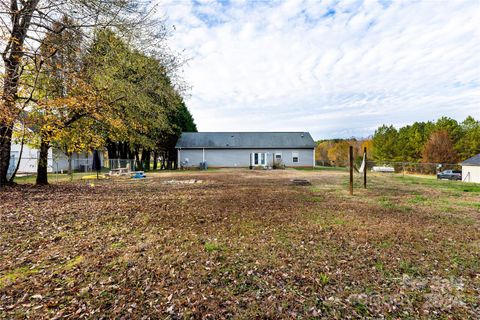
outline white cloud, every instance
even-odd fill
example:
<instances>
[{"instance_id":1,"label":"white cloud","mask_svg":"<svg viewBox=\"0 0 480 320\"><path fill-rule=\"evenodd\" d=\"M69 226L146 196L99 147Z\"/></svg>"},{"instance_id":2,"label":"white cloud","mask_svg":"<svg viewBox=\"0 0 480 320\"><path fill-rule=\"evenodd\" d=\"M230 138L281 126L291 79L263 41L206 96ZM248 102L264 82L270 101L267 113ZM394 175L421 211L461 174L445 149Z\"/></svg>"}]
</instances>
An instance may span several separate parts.
<instances>
[{"instance_id":1,"label":"white cloud","mask_svg":"<svg viewBox=\"0 0 480 320\"><path fill-rule=\"evenodd\" d=\"M385 1L294 1L273 2L250 1L226 2L204 1L187 2L183 1L161 2L161 7L177 29L170 43L177 50L184 50L193 59L185 69L186 80L193 86L188 104L201 131L310 131L316 138L370 135L375 128L383 123L401 125L415 121L432 120L443 115L461 120L468 115L480 118L480 12L480 1L425 1L421 2Z\"/></svg>"}]
</instances>

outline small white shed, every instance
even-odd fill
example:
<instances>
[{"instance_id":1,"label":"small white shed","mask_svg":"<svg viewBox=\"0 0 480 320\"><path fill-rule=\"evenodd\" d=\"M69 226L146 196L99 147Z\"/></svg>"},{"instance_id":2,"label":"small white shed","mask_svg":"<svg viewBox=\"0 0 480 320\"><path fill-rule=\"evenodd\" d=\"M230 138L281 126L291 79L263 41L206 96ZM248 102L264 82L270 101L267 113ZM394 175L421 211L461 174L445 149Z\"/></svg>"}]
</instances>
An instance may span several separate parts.
<instances>
[{"instance_id":1,"label":"small white shed","mask_svg":"<svg viewBox=\"0 0 480 320\"><path fill-rule=\"evenodd\" d=\"M468 159L461 163L462 169L462 181L467 182L471 182L480 183L480 154Z\"/></svg>"}]
</instances>

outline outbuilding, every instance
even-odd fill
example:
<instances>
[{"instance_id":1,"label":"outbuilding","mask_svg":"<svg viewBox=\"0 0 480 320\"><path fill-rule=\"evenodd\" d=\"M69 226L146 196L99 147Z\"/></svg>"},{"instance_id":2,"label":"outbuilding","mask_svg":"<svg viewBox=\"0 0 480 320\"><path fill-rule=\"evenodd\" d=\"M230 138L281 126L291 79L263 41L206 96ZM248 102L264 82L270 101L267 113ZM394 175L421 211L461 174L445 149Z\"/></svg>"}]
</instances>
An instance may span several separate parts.
<instances>
[{"instance_id":1,"label":"outbuilding","mask_svg":"<svg viewBox=\"0 0 480 320\"><path fill-rule=\"evenodd\" d=\"M315 143L311 136L308 132L183 132L176 145L178 160L181 167L198 167L204 162L209 167L271 167L275 164L291 167L313 167L315 163Z\"/></svg>"},{"instance_id":2,"label":"outbuilding","mask_svg":"<svg viewBox=\"0 0 480 320\"><path fill-rule=\"evenodd\" d=\"M480 154L477 154L477 155L473 157L468 159L461 163L462 169L462 181L469 182L473 182L480 183Z\"/></svg>"}]
</instances>

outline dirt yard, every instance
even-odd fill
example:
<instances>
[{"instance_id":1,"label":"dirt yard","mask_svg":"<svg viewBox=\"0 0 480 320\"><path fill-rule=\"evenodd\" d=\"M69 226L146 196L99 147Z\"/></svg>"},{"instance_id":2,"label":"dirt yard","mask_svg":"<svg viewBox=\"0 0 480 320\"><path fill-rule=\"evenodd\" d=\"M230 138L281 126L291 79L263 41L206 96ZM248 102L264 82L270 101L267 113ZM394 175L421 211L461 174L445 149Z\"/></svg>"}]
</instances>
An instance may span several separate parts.
<instances>
[{"instance_id":1,"label":"dirt yard","mask_svg":"<svg viewBox=\"0 0 480 320\"><path fill-rule=\"evenodd\" d=\"M409 319L413 318L480 319L480 186L427 178L380 175L372 177L369 190L361 190L357 176L355 196L348 195L346 172L282 170L274 171L219 170L210 172L178 172L150 174L147 179L136 181L120 180L89 183L60 183L45 187L22 185L0 191L0 318L132 318L136 319L233 318L296 318L366 318ZM292 186L290 179L308 178L312 186Z\"/></svg>"}]
</instances>

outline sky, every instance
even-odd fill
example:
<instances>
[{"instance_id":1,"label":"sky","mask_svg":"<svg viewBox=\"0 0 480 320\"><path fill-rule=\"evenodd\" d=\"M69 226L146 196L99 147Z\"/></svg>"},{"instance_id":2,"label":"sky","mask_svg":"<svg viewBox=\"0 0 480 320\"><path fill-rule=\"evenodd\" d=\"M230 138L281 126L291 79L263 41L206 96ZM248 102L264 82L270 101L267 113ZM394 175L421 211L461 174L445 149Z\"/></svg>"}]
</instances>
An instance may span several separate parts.
<instances>
[{"instance_id":1,"label":"sky","mask_svg":"<svg viewBox=\"0 0 480 320\"><path fill-rule=\"evenodd\" d=\"M176 27L168 44L189 59L183 70L183 78L191 87L188 93L187 104L192 113L200 131L309 131L315 139L358 137L369 137L381 124L392 124L397 127L419 121L434 120L444 115L461 121L469 114L480 120L480 0L468 1L330 1L215 1L159 0L159 10L167 17L168 24Z\"/></svg>"}]
</instances>

